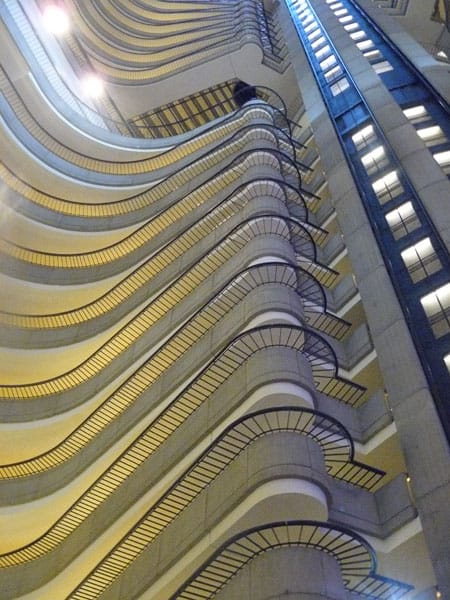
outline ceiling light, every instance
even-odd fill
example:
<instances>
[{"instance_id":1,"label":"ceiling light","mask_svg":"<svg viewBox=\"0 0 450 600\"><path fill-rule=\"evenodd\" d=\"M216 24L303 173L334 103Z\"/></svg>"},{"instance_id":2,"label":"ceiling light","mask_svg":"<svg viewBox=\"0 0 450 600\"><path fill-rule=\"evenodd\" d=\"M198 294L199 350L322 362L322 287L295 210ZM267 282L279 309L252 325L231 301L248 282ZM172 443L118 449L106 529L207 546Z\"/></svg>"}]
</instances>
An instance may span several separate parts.
<instances>
[{"instance_id":1,"label":"ceiling light","mask_svg":"<svg viewBox=\"0 0 450 600\"><path fill-rule=\"evenodd\" d=\"M86 74L81 82L84 94L92 98L97 98L104 93L104 86L103 82L101 78L94 74Z\"/></svg>"},{"instance_id":2,"label":"ceiling light","mask_svg":"<svg viewBox=\"0 0 450 600\"><path fill-rule=\"evenodd\" d=\"M43 18L45 26L47 30L56 35L62 35L68 32L70 28L70 23L68 15L65 10L60 7L56 5L51 4L46 6L43 12Z\"/></svg>"}]
</instances>

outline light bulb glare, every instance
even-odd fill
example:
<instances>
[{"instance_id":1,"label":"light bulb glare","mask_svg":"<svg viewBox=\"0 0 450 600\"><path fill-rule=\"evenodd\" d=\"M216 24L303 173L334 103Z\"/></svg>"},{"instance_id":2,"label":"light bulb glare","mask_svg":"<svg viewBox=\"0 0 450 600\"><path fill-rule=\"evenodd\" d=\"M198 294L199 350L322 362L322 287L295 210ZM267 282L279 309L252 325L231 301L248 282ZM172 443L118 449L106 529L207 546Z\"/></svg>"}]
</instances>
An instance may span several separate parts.
<instances>
[{"instance_id":1,"label":"light bulb glare","mask_svg":"<svg viewBox=\"0 0 450 600\"><path fill-rule=\"evenodd\" d=\"M68 32L70 28L70 23L69 18L67 14L63 9L56 5L50 4L45 7L43 14L43 18L46 29L52 33L56 35L62 35Z\"/></svg>"},{"instance_id":2,"label":"light bulb glare","mask_svg":"<svg viewBox=\"0 0 450 600\"><path fill-rule=\"evenodd\" d=\"M84 94L92 98L98 98L103 94L104 90L104 85L102 80L97 75L93 74L88 74L84 76L82 82L82 86Z\"/></svg>"}]
</instances>

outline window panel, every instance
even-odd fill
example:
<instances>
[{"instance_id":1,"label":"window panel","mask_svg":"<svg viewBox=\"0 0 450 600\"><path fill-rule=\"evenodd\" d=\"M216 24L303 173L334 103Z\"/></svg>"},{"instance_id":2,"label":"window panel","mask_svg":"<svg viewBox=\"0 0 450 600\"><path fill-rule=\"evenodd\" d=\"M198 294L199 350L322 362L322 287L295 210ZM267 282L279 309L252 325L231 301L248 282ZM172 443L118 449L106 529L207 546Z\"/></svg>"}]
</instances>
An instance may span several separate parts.
<instances>
[{"instance_id":1,"label":"window panel","mask_svg":"<svg viewBox=\"0 0 450 600\"><path fill-rule=\"evenodd\" d=\"M320 68L324 71L325 71L329 68L330 68L336 64L336 57L333 55L331 55L321 62L320 63Z\"/></svg>"},{"instance_id":2,"label":"window panel","mask_svg":"<svg viewBox=\"0 0 450 600\"><path fill-rule=\"evenodd\" d=\"M434 159L435 159L444 171L446 174L450 174L450 151L445 151L433 154Z\"/></svg>"},{"instance_id":3,"label":"window panel","mask_svg":"<svg viewBox=\"0 0 450 600\"><path fill-rule=\"evenodd\" d=\"M418 105L403 110L404 115L413 123L421 122L428 119L428 113L424 105Z\"/></svg>"},{"instance_id":4,"label":"window panel","mask_svg":"<svg viewBox=\"0 0 450 600\"><path fill-rule=\"evenodd\" d=\"M377 74L380 74L394 70L392 66L388 61L384 60L374 63L373 66L374 69Z\"/></svg>"},{"instance_id":5,"label":"window panel","mask_svg":"<svg viewBox=\"0 0 450 600\"><path fill-rule=\"evenodd\" d=\"M420 299L420 300L429 321L431 327L436 338L438 338L450 332L450 283L448 283Z\"/></svg>"},{"instance_id":6,"label":"window panel","mask_svg":"<svg viewBox=\"0 0 450 600\"><path fill-rule=\"evenodd\" d=\"M384 147L380 145L376 147L366 154L361 157L361 161L366 171L369 175L373 174L377 171L384 167L388 164L388 159L386 155Z\"/></svg>"},{"instance_id":7,"label":"window panel","mask_svg":"<svg viewBox=\"0 0 450 600\"><path fill-rule=\"evenodd\" d=\"M373 182L372 185L373 189L377 196L377 197L381 204L383 204L393 199L403 192L403 188L398 178L398 175L396 171L391 171L382 177Z\"/></svg>"},{"instance_id":8,"label":"window panel","mask_svg":"<svg viewBox=\"0 0 450 600\"><path fill-rule=\"evenodd\" d=\"M401 238L420 227L421 224L415 212L411 202L406 202L394 210L386 214L385 217L387 221L395 239L397 240Z\"/></svg>"},{"instance_id":9,"label":"window panel","mask_svg":"<svg viewBox=\"0 0 450 600\"><path fill-rule=\"evenodd\" d=\"M330 90L333 96L337 96L338 95L350 87L349 84L348 80L344 77L339 80L330 86Z\"/></svg>"},{"instance_id":10,"label":"window panel","mask_svg":"<svg viewBox=\"0 0 450 600\"><path fill-rule=\"evenodd\" d=\"M352 135L352 140L358 150L363 148L375 139L375 133L373 125L369 124Z\"/></svg>"},{"instance_id":11,"label":"window panel","mask_svg":"<svg viewBox=\"0 0 450 600\"><path fill-rule=\"evenodd\" d=\"M447 139L442 130L438 125L433 125L425 128L417 129L417 133L427 146L431 146L443 143L447 141Z\"/></svg>"},{"instance_id":12,"label":"window panel","mask_svg":"<svg viewBox=\"0 0 450 600\"><path fill-rule=\"evenodd\" d=\"M402 258L414 283L418 282L441 269L442 267L429 238L426 238L401 252Z\"/></svg>"}]
</instances>

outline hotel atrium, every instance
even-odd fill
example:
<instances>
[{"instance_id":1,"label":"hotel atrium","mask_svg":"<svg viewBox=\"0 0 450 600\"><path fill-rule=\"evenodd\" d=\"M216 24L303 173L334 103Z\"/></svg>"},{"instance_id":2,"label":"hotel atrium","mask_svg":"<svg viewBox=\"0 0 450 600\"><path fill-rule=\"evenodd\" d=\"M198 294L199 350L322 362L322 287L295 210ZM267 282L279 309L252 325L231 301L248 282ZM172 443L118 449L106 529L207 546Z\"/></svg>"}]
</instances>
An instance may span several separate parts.
<instances>
[{"instance_id":1,"label":"hotel atrium","mask_svg":"<svg viewBox=\"0 0 450 600\"><path fill-rule=\"evenodd\" d=\"M450 45L448 0L3 0L0 4L1 235L0 240L0 599L5 600L450 600Z\"/></svg>"}]
</instances>

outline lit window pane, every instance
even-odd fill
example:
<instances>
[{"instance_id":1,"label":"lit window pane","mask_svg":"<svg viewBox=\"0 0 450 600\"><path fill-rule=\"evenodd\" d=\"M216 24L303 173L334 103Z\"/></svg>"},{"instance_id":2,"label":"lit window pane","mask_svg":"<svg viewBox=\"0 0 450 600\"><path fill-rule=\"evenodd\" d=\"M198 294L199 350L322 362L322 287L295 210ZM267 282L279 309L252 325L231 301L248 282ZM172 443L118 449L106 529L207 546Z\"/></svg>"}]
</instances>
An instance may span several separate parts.
<instances>
[{"instance_id":1,"label":"lit window pane","mask_svg":"<svg viewBox=\"0 0 450 600\"><path fill-rule=\"evenodd\" d=\"M344 77L339 80L330 86L330 90L334 97L338 95L344 91L349 88L349 84L348 80Z\"/></svg>"},{"instance_id":2,"label":"lit window pane","mask_svg":"<svg viewBox=\"0 0 450 600\"><path fill-rule=\"evenodd\" d=\"M342 68L338 65L333 68L329 70L325 73L325 77L329 82L336 78L337 77L342 74Z\"/></svg>"},{"instance_id":3,"label":"lit window pane","mask_svg":"<svg viewBox=\"0 0 450 600\"><path fill-rule=\"evenodd\" d=\"M336 57L333 55L331 55L321 62L320 61L320 66L323 71L324 71L333 66L336 64Z\"/></svg>"},{"instance_id":4,"label":"lit window pane","mask_svg":"<svg viewBox=\"0 0 450 600\"><path fill-rule=\"evenodd\" d=\"M421 303L426 314L434 334L438 338L446 334L450 331L450 283L448 283L422 298Z\"/></svg>"},{"instance_id":5,"label":"lit window pane","mask_svg":"<svg viewBox=\"0 0 450 600\"><path fill-rule=\"evenodd\" d=\"M377 197L381 204L385 203L399 195L403 190L396 171L391 171L384 176L377 180L372 183L373 189L377 196Z\"/></svg>"},{"instance_id":6,"label":"lit window pane","mask_svg":"<svg viewBox=\"0 0 450 600\"><path fill-rule=\"evenodd\" d=\"M315 39L316 37L320 36L322 32L321 31L318 27L314 32L307 36L310 41Z\"/></svg>"},{"instance_id":7,"label":"lit window pane","mask_svg":"<svg viewBox=\"0 0 450 600\"><path fill-rule=\"evenodd\" d=\"M365 146L375 138L375 133L373 125L369 125L358 131L352 136L352 140L358 150L363 148Z\"/></svg>"},{"instance_id":8,"label":"lit window pane","mask_svg":"<svg viewBox=\"0 0 450 600\"><path fill-rule=\"evenodd\" d=\"M403 237L416 229L421 225L416 213L415 212L411 202L406 202L394 210L386 214L385 217L392 232L395 239L399 239Z\"/></svg>"},{"instance_id":9,"label":"lit window pane","mask_svg":"<svg viewBox=\"0 0 450 600\"><path fill-rule=\"evenodd\" d=\"M404 115L412 122L419 122L427 119L428 115L427 111L423 105L420 105L412 107L403 110Z\"/></svg>"},{"instance_id":10,"label":"lit window pane","mask_svg":"<svg viewBox=\"0 0 450 600\"><path fill-rule=\"evenodd\" d=\"M444 357L444 361L449 372L450 374L450 354L448 354Z\"/></svg>"},{"instance_id":11,"label":"lit window pane","mask_svg":"<svg viewBox=\"0 0 450 600\"><path fill-rule=\"evenodd\" d=\"M368 174L372 174L387 164L388 160L383 146L378 146L361 157L361 161L366 170Z\"/></svg>"},{"instance_id":12,"label":"lit window pane","mask_svg":"<svg viewBox=\"0 0 450 600\"><path fill-rule=\"evenodd\" d=\"M330 51L330 47L328 44L322 48L315 53L316 58L320 60L322 58L328 54L331 50Z\"/></svg>"},{"instance_id":13,"label":"lit window pane","mask_svg":"<svg viewBox=\"0 0 450 600\"><path fill-rule=\"evenodd\" d=\"M367 36L366 35L364 31L360 30L350 34L350 36L354 41L362 39Z\"/></svg>"},{"instance_id":14,"label":"lit window pane","mask_svg":"<svg viewBox=\"0 0 450 600\"><path fill-rule=\"evenodd\" d=\"M373 41L369 39L357 43L356 45L361 51L366 50L374 46Z\"/></svg>"},{"instance_id":15,"label":"lit window pane","mask_svg":"<svg viewBox=\"0 0 450 600\"><path fill-rule=\"evenodd\" d=\"M318 22L314 21L304 28L304 30L307 34L308 33L312 31L318 27L317 23Z\"/></svg>"},{"instance_id":16,"label":"lit window pane","mask_svg":"<svg viewBox=\"0 0 450 600\"><path fill-rule=\"evenodd\" d=\"M450 151L442 151L444 152L440 152L433 155L435 159L444 171L446 174L450 173Z\"/></svg>"},{"instance_id":17,"label":"lit window pane","mask_svg":"<svg viewBox=\"0 0 450 600\"><path fill-rule=\"evenodd\" d=\"M311 44L312 49L316 50L315 49L317 48L326 41L324 36L323 35L318 39L316 40L312 43ZM318 30L318 33L320 33L320 30Z\"/></svg>"},{"instance_id":18,"label":"lit window pane","mask_svg":"<svg viewBox=\"0 0 450 600\"><path fill-rule=\"evenodd\" d=\"M374 71L378 74L380 74L394 70L392 66L388 61L384 60L385 61L380 61L373 64Z\"/></svg>"},{"instance_id":19,"label":"lit window pane","mask_svg":"<svg viewBox=\"0 0 450 600\"><path fill-rule=\"evenodd\" d=\"M435 125L434 126L426 127L421 129L417 129L417 133L427 146L431 146L443 143L448 140L439 126Z\"/></svg>"},{"instance_id":20,"label":"lit window pane","mask_svg":"<svg viewBox=\"0 0 450 600\"><path fill-rule=\"evenodd\" d=\"M380 51L376 49L374 50L370 50L363 53L364 57L368 60L370 61L378 59L382 56Z\"/></svg>"},{"instance_id":21,"label":"lit window pane","mask_svg":"<svg viewBox=\"0 0 450 600\"><path fill-rule=\"evenodd\" d=\"M441 269L442 266L436 254L429 238L426 238L401 252L402 258L407 268L413 282L415 283L423 279Z\"/></svg>"}]
</instances>

